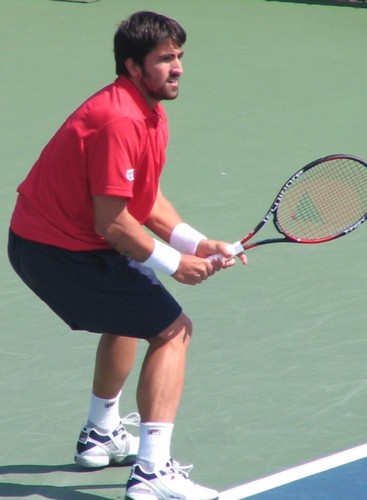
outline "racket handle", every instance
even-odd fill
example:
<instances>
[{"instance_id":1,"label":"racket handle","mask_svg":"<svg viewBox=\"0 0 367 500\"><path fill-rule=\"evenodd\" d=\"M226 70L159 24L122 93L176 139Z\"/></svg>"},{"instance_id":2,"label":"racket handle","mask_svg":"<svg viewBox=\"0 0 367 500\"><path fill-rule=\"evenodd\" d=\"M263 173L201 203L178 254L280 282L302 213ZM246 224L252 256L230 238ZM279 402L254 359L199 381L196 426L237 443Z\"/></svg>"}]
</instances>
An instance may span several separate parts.
<instances>
[{"instance_id":1,"label":"racket handle","mask_svg":"<svg viewBox=\"0 0 367 500\"><path fill-rule=\"evenodd\" d=\"M230 245L228 245L228 250L232 253L232 257L234 257L240 253L241 253L245 250L244 249L240 241L238 241ZM215 259L225 260L229 260L229 259L220 254L217 254L210 256L206 259L210 262L211 262Z\"/></svg>"}]
</instances>

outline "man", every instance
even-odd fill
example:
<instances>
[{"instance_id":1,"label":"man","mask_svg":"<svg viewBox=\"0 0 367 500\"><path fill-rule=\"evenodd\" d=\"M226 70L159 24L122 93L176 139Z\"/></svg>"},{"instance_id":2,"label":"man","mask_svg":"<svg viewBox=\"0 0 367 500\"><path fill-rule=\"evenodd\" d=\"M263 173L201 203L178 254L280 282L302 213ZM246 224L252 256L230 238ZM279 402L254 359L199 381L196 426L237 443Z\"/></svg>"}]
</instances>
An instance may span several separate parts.
<instances>
[{"instance_id":1,"label":"man","mask_svg":"<svg viewBox=\"0 0 367 500\"><path fill-rule=\"evenodd\" d=\"M14 268L27 285L73 329L100 333L88 420L80 435L75 460L84 467L101 467L113 462L125 464L135 462L127 485L126 498L133 500L177 498L195 500L211 500L217 498L217 491L195 484L189 480L187 469L171 459L170 445L175 416L183 389L186 353L192 332L191 322L179 305L158 280L153 270L166 273L182 284L197 285L219 270L234 265L233 253L227 243L208 239L183 221L161 190L159 181L164 162L168 137L166 116L160 100L176 99L178 92L186 33L176 21L152 12L137 12L119 25L114 38L117 79L85 102L69 117L47 145L25 180L18 188L18 198L11 222L9 241L9 258ZM119 417L119 401L123 385L133 366L138 338L146 339L148 346L137 389L137 402L140 415L140 440L124 429L131 419ZM206 259L220 253L224 258ZM247 258L241 253L240 258L244 265ZM146 228L161 239L154 239Z\"/></svg>"}]
</instances>

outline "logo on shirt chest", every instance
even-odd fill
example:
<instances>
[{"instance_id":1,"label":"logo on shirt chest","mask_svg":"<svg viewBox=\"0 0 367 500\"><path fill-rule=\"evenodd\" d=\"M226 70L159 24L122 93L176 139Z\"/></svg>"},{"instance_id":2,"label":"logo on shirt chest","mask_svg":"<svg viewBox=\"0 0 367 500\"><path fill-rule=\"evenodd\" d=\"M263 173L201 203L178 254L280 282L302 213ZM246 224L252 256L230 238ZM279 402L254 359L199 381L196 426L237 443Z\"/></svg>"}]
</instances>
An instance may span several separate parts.
<instances>
[{"instance_id":1,"label":"logo on shirt chest","mask_svg":"<svg viewBox=\"0 0 367 500\"><path fill-rule=\"evenodd\" d=\"M133 181L134 179L134 169L128 169L126 172L126 179L129 181Z\"/></svg>"}]
</instances>

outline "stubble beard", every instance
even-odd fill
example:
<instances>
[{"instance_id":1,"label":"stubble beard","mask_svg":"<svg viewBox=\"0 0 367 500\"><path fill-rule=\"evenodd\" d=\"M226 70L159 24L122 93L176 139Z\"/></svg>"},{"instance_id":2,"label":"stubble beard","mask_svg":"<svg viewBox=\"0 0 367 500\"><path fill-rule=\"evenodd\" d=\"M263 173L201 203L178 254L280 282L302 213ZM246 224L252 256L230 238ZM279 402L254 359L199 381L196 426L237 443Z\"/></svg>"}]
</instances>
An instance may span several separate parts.
<instances>
[{"instance_id":1,"label":"stubble beard","mask_svg":"<svg viewBox=\"0 0 367 500\"><path fill-rule=\"evenodd\" d=\"M143 72L143 78L144 76L143 82L145 89L146 93L152 98L159 101L164 100L172 100L176 99L179 93L179 81L177 80L177 87L170 87L170 84L167 82L157 89L152 89L149 85L150 77L149 73ZM176 79L171 79L175 81Z\"/></svg>"}]
</instances>

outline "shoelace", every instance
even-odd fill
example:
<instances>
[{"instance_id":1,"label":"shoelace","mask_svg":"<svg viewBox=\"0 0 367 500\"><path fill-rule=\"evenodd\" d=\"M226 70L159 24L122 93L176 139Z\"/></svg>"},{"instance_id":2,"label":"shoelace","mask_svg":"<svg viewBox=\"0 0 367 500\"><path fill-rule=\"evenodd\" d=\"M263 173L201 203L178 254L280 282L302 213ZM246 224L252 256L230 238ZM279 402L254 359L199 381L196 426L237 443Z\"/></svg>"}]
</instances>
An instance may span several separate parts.
<instances>
[{"instance_id":1,"label":"shoelace","mask_svg":"<svg viewBox=\"0 0 367 500\"><path fill-rule=\"evenodd\" d=\"M188 479L189 473L193 468L193 464L187 465L182 465L178 462L172 459L171 460L171 461L167 463L168 468L173 472L179 474L183 475L186 479L187 477Z\"/></svg>"},{"instance_id":2,"label":"shoelace","mask_svg":"<svg viewBox=\"0 0 367 500\"><path fill-rule=\"evenodd\" d=\"M140 416L138 413L132 412L121 419L121 423L124 425L130 425L138 427L140 423Z\"/></svg>"}]
</instances>

